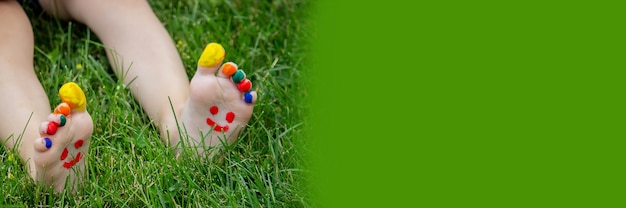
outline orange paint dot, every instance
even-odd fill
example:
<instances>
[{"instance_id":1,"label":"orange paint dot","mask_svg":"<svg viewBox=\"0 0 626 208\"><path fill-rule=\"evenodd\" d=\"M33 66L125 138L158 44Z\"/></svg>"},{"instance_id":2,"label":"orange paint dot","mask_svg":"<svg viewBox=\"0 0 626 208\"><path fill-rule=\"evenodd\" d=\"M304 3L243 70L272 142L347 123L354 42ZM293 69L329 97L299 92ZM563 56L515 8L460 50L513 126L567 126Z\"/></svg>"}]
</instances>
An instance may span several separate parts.
<instances>
[{"instance_id":1,"label":"orange paint dot","mask_svg":"<svg viewBox=\"0 0 626 208\"><path fill-rule=\"evenodd\" d=\"M62 114L66 116L68 116L70 114L71 110L70 106L66 103L60 103L54 110L54 114Z\"/></svg>"},{"instance_id":2,"label":"orange paint dot","mask_svg":"<svg viewBox=\"0 0 626 208\"><path fill-rule=\"evenodd\" d=\"M225 74L225 75L230 77L231 76L237 71L237 67L236 67L229 63L225 64L224 65L222 68L222 73Z\"/></svg>"}]
</instances>

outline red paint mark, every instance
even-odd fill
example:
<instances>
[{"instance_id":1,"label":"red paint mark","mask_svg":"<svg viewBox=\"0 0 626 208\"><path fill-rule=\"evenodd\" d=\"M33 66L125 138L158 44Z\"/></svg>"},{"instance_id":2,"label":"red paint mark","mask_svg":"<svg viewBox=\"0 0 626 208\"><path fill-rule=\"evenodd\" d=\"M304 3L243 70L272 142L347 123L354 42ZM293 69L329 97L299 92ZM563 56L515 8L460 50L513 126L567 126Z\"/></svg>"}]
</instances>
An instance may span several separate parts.
<instances>
[{"instance_id":1,"label":"red paint mark","mask_svg":"<svg viewBox=\"0 0 626 208\"><path fill-rule=\"evenodd\" d=\"M228 123L232 123L235 117L235 114L232 112L228 112L226 116L226 121L227 119Z\"/></svg>"},{"instance_id":2,"label":"red paint mark","mask_svg":"<svg viewBox=\"0 0 626 208\"><path fill-rule=\"evenodd\" d=\"M252 85L251 81L247 80L249 79L244 79L244 80L240 82L237 86L238 88L241 92L245 92L249 91Z\"/></svg>"},{"instance_id":3,"label":"red paint mark","mask_svg":"<svg viewBox=\"0 0 626 208\"><path fill-rule=\"evenodd\" d=\"M216 106L212 106L210 109L210 113L213 115L217 114L218 112L218 107Z\"/></svg>"},{"instance_id":4,"label":"red paint mark","mask_svg":"<svg viewBox=\"0 0 626 208\"><path fill-rule=\"evenodd\" d=\"M84 141L81 139L79 139L79 140L75 142L74 147L77 149L81 147L82 147Z\"/></svg>"},{"instance_id":5,"label":"red paint mark","mask_svg":"<svg viewBox=\"0 0 626 208\"><path fill-rule=\"evenodd\" d=\"M218 124L210 118L206 118L208 119L206 121L209 126L213 127L214 131L216 131L223 132L228 131L229 128L228 125L226 125L222 126ZM233 112L228 112L226 115L226 120L228 123L232 123L234 121L235 115ZM213 115L215 115L217 114L219 110L217 106L212 106L210 109L210 113Z\"/></svg>"},{"instance_id":6,"label":"red paint mark","mask_svg":"<svg viewBox=\"0 0 626 208\"><path fill-rule=\"evenodd\" d=\"M74 158L68 161L65 161L62 166L67 169L69 169L75 165L81 160L82 156L81 152L78 152ZM66 148L64 148L60 158L61 160L65 160L67 157L69 153L68 149ZM84 140L80 139L74 143L74 147L77 149L81 147L84 143Z\"/></svg>"},{"instance_id":7,"label":"red paint mark","mask_svg":"<svg viewBox=\"0 0 626 208\"><path fill-rule=\"evenodd\" d=\"M214 126L214 131L228 131L229 127L227 125L225 126L217 125L212 119L208 118L207 119L207 124L210 126Z\"/></svg>"},{"instance_id":8,"label":"red paint mark","mask_svg":"<svg viewBox=\"0 0 626 208\"><path fill-rule=\"evenodd\" d=\"M217 125L214 127L214 131L218 131L223 132L228 131L229 127L227 126L221 126Z\"/></svg>"},{"instance_id":9,"label":"red paint mark","mask_svg":"<svg viewBox=\"0 0 626 208\"><path fill-rule=\"evenodd\" d=\"M66 148L65 147L60 157L60 160L65 160L68 154L68 149Z\"/></svg>"},{"instance_id":10,"label":"red paint mark","mask_svg":"<svg viewBox=\"0 0 626 208\"><path fill-rule=\"evenodd\" d=\"M54 135L57 131L58 124L54 122L49 122L48 124L46 133L50 135Z\"/></svg>"},{"instance_id":11,"label":"red paint mark","mask_svg":"<svg viewBox=\"0 0 626 208\"><path fill-rule=\"evenodd\" d=\"M72 160L68 162L64 162L63 165L64 168L69 169L73 166L75 165L74 161Z\"/></svg>"},{"instance_id":12,"label":"red paint mark","mask_svg":"<svg viewBox=\"0 0 626 208\"><path fill-rule=\"evenodd\" d=\"M74 159L67 162L64 162L63 167L66 167L64 168L68 169L72 167L78 163L82 157L82 155L79 151Z\"/></svg>"}]
</instances>

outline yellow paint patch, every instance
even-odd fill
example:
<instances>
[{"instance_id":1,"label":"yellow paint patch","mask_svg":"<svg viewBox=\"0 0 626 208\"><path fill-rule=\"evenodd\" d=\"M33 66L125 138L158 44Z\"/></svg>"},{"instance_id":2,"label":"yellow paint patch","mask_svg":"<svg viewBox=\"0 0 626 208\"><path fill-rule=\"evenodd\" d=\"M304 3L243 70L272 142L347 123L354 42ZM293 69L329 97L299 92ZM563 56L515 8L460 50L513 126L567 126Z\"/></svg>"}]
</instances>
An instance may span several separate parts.
<instances>
[{"instance_id":1,"label":"yellow paint patch","mask_svg":"<svg viewBox=\"0 0 626 208\"><path fill-rule=\"evenodd\" d=\"M198 61L198 65L204 67L212 67L218 64L224 59L225 55L225 51L223 47L220 44L216 43L209 43L205 48Z\"/></svg>"},{"instance_id":2,"label":"yellow paint patch","mask_svg":"<svg viewBox=\"0 0 626 208\"><path fill-rule=\"evenodd\" d=\"M69 83L66 83L61 87L59 91L59 95L64 103L66 103L70 106L72 110L81 111L87 110L86 109L86 98L83 91L82 90L76 83L72 82L67 82Z\"/></svg>"}]
</instances>

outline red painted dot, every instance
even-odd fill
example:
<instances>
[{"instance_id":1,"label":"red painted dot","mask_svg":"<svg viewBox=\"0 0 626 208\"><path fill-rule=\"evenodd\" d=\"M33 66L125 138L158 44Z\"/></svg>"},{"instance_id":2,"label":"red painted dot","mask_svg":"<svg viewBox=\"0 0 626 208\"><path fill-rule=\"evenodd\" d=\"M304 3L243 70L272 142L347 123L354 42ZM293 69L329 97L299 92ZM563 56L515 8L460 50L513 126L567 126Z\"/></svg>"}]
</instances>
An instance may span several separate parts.
<instances>
[{"instance_id":1,"label":"red painted dot","mask_svg":"<svg viewBox=\"0 0 626 208\"><path fill-rule=\"evenodd\" d=\"M238 84L237 85L238 89L242 92L246 92L250 90L252 85L251 81L247 79L245 79Z\"/></svg>"},{"instance_id":2,"label":"red painted dot","mask_svg":"<svg viewBox=\"0 0 626 208\"><path fill-rule=\"evenodd\" d=\"M66 148L65 147L60 157L60 160L65 160L68 154L68 149Z\"/></svg>"},{"instance_id":3,"label":"red painted dot","mask_svg":"<svg viewBox=\"0 0 626 208\"><path fill-rule=\"evenodd\" d=\"M54 122L49 122L48 124L46 133L50 135L54 135L57 131L58 124Z\"/></svg>"},{"instance_id":4,"label":"red painted dot","mask_svg":"<svg viewBox=\"0 0 626 208\"><path fill-rule=\"evenodd\" d=\"M226 116L226 121L227 119L228 123L232 123L235 117L235 114L232 112L228 112Z\"/></svg>"},{"instance_id":5,"label":"red painted dot","mask_svg":"<svg viewBox=\"0 0 626 208\"><path fill-rule=\"evenodd\" d=\"M211 114L214 115L218 113L218 107L216 106L212 106L210 109Z\"/></svg>"},{"instance_id":6,"label":"red painted dot","mask_svg":"<svg viewBox=\"0 0 626 208\"><path fill-rule=\"evenodd\" d=\"M84 141L81 139L79 139L79 140L75 142L74 147L77 149L81 147L82 147Z\"/></svg>"}]
</instances>

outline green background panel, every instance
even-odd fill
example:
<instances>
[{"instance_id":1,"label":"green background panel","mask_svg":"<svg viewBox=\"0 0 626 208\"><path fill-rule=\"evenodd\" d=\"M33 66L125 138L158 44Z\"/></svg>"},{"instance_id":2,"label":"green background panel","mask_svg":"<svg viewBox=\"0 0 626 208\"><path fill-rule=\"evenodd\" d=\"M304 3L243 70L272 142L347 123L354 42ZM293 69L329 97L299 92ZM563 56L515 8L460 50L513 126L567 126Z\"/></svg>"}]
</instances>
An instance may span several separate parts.
<instances>
[{"instance_id":1,"label":"green background panel","mask_svg":"<svg viewBox=\"0 0 626 208\"><path fill-rule=\"evenodd\" d=\"M375 2L317 0L314 21L315 35L312 39L311 84L312 109L311 113L313 152L311 156L314 200L320 205L331 207L392 207L402 204L418 207L603 207L625 203L620 199L624 192L624 110L624 55L623 6L607 2L525 1L456 1L418 2L384 1Z\"/></svg>"}]
</instances>

